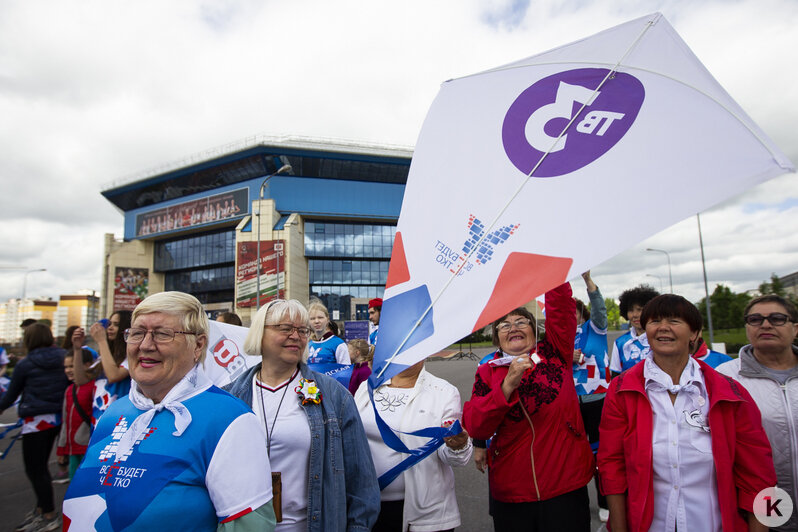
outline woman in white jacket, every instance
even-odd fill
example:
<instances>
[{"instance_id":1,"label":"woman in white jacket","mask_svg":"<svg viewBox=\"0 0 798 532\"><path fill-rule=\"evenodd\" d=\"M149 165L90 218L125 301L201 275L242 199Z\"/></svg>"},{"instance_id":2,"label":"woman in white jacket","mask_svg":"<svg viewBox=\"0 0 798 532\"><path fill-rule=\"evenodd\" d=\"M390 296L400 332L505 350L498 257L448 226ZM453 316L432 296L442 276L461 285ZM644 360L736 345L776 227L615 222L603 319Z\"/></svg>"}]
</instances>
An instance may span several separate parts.
<instances>
[{"instance_id":1,"label":"woman in white jacket","mask_svg":"<svg viewBox=\"0 0 798 532\"><path fill-rule=\"evenodd\" d=\"M409 449L414 449L425 443L427 439L404 434L429 427L448 426L462 417L462 405L458 391L453 385L426 372L423 361L412 366L374 390L374 407L369 401L368 382L363 382L354 397L363 423L378 476L392 469L408 456L393 450L385 444L376 423L374 411L375 407L380 416ZM453 467L468 464L473 450L468 433L464 430L456 435L444 439L445 443L433 453L400 474L381 491L381 511L373 532L404 531L416 531L427 532L452 530L461 524L455 493Z\"/></svg>"},{"instance_id":2,"label":"woman in white jacket","mask_svg":"<svg viewBox=\"0 0 798 532\"><path fill-rule=\"evenodd\" d=\"M744 313L746 333L750 344L742 347L738 358L717 366L717 371L739 381L750 393L762 414L762 423L771 445L778 484L792 499L794 504L798 503L798 349L794 344L798 329L798 309L789 301L777 295L770 294L753 299L747 306ZM798 511L793 511L788 522L771 530L798 531Z\"/></svg>"}]
</instances>

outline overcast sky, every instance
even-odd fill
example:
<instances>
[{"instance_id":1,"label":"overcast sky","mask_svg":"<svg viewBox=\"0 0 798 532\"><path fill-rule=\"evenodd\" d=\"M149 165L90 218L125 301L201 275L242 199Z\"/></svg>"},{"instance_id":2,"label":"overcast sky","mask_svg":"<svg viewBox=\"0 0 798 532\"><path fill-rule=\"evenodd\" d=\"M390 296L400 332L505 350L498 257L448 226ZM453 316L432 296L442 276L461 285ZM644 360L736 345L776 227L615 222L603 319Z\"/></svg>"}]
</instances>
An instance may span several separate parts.
<instances>
[{"instance_id":1,"label":"overcast sky","mask_svg":"<svg viewBox=\"0 0 798 532\"><path fill-rule=\"evenodd\" d=\"M100 290L104 233L122 234L123 216L99 194L111 182L256 134L328 137L413 146L428 108L443 81L521 59L655 11L661 11L714 76L789 157L798 163L798 2L788 0L689 1L555 0L537 1L434 0L394 2L293 0L289 1L58 1L6 0L0 3L0 265L0 302L22 295L23 273L6 268L48 269L27 276L27 295L54 297L84 289ZM798 179L789 173L701 214L709 289L722 282L736 291L754 289L773 272L781 276L798 270ZM668 291L668 269L665 254L645 251L649 246L670 252L674 290L695 301L704 294L696 220L694 216L642 242L628 242L629 250L592 270L605 296L617 297L623 289L644 282ZM610 209L605 214L617 219L617 233L635 222ZM634 197L632 189L618 192Z\"/></svg>"}]
</instances>

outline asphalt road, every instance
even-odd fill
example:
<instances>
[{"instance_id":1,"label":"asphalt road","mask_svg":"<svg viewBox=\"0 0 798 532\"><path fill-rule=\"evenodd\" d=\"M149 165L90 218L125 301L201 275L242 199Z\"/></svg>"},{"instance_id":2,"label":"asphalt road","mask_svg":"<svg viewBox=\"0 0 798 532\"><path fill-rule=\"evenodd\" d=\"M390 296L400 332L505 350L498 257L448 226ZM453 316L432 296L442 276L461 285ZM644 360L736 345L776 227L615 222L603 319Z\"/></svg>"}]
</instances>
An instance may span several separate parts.
<instances>
[{"instance_id":1,"label":"asphalt road","mask_svg":"<svg viewBox=\"0 0 798 532\"><path fill-rule=\"evenodd\" d=\"M25 474L21 454L21 441L17 441L4 459L0 461L0 532L11 532L35 504L35 497ZM455 468L455 487L462 520L462 525L456 529L460 532L481 532L493 530L492 521L488 513L488 488L487 475L479 472L471 462L467 467ZM431 359L426 366L431 373L448 381L457 387L464 402L470 398L477 362L468 358L459 360L447 360ZM588 486L590 491L592 522L591 529L597 531L601 524L598 519L593 483ZM54 485L56 504L59 509L68 485ZM0 416L0 423L12 423L16 421L15 408L10 408ZM479 359L492 350L488 348L475 348L474 352ZM8 447L9 437L0 440L0 452ZM57 471L54 451L51 460L51 472ZM610 331L610 345L618 335Z\"/></svg>"}]
</instances>

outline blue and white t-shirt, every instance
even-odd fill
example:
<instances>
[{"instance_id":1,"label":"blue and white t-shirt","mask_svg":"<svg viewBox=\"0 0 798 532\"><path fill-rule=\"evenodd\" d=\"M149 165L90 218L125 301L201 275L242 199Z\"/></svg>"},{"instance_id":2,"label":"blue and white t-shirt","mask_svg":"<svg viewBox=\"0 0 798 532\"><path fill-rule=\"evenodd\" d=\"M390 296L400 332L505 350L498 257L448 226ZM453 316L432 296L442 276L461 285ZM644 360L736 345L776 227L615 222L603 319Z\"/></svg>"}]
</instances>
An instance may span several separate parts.
<instances>
[{"instance_id":1,"label":"blue and white t-shirt","mask_svg":"<svg viewBox=\"0 0 798 532\"><path fill-rule=\"evenodd\" d=\"M643 331L637 336L632 326L628 332L616 339L614 343L612 356L609 367L612 372L620 373L632 367L646 358L650 354L650 349L645 331Z\"/></svg>"},{"instance_id":2,"label":"blue and white t-shirt","mask_svg":"<svg viewBox=\"0 0 798 532\"><path fill-rule=\"evenodd\" d=\"M112 403L119 399L128 395L130 391L131 381L129 377L114 383L109 382L107 378L103 376L95 379L95 387L94 398L92 406L92 416L95 427L99 419ZM129 371L127 359L124 359L118 366Z\"/></svg>"},{"instance_id":3,"label":"blue and white t-shirt","mask_svg":"<svg viewBox=\"0 0 798 532\"><path fill-rule=\"evenodd\" d=\"M324 335L321 341L309 341L308 346L309 353L308 364L330 363L345 364L351 364L348 348L342 339L329 332Z\"/></svg>"},{"instance_id":4,"label":"blue and white t-shirt","mask_svg":"<svg viewBox=\"0 0 798 532\"><path fill-rule=\"evenodd\" d=\"M578 326L575 341L575 349L581 351L585 358L582 364L573 363L573 376L576 389L578 395L583 395L606 392L610 381L610 373L608 365L607 330L597 328L593 321L589 320Z\"/></svg>"},{"instance_id":5,"label":"blue and white t-shirt","mask_svg":"<svg viewBox=\"0 0 798 532\"><path fill-rule=\"evenodd\" d=\"M701 356L695 356L695 358L704 362L714 369L716 369L719 365L732 360L732 359L729 355L711 350L707 350L705 354Z\"/></svg>"},{"instance_id":6,"label":"blue and white t-shirt","mask_svg":"<svg viewBox=\"0 0 798 532\"><path fill-rule=\"evenodd\" d=\"M98 422L83 463L71 482L63 507L64 530L81 531L163 530L216 531L218 523L231 521L260 507L272 499L270 468L265 445L265 433L258 420L245 404L215 386L181 402L190 415L190 423L181 436L174 436L175 417L167 408L157 412L145 432L137 439L130 452L115 462L117 448L123 435L142 412L126 397L114 402Z\"/></svg>"}]
</instances>

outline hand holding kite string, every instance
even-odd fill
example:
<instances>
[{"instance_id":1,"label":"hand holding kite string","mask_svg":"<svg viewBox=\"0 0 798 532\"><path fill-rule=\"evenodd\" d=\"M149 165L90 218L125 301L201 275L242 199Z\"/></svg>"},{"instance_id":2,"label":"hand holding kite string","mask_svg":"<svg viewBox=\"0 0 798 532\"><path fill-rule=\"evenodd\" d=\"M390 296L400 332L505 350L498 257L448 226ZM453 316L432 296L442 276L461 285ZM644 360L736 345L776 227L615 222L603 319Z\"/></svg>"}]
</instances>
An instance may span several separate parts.
<instances>
[{"instance_id":1,"label":"hand holding kite string","mask_svg":"<svg viewBox=\"0 0 798 532\"><path fill-rule=\"evenodd\" d=\"M469 436L467 431L464 429L457 434L452 436L444 437L443 440L447 447L451 448L454 451L459 451L464 449L467 445L469 440ZM454 422L454 420L445 422L442 426L445 427L450 427Z\"/></svg>"},{"instance_id":2,"label":"hand holding kite string","mask_svg":"<svg viewBox=\"0 0 798 532\"><path fill-rule=\"evenodd\" d=\"M505 397L505 399L509 401L512 394L518 387L525 372L534 368L535 364L531 359L529 355L520 355L510 363L508 372L502 384L502 391Z\"/></svg>"}]
</instances>

